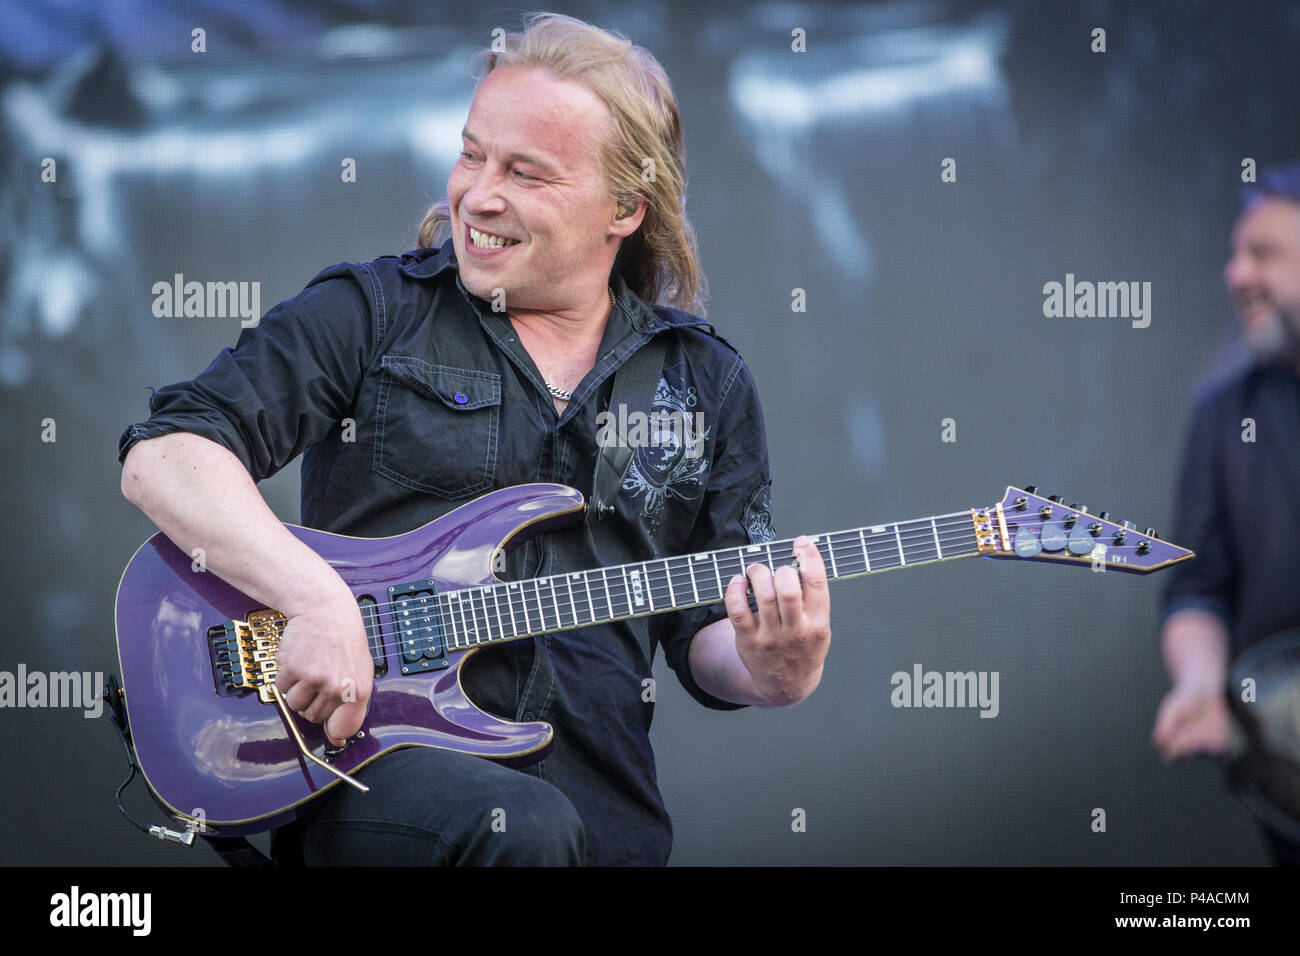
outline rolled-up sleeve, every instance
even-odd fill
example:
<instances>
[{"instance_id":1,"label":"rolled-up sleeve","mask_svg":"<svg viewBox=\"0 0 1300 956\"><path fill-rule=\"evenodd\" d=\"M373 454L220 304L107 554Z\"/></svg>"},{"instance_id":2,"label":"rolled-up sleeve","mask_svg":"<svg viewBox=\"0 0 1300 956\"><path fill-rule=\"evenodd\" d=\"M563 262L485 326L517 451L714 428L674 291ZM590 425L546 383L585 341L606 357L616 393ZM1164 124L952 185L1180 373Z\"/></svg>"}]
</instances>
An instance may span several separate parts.
<instances>
[{"instance_id":1,"label":"rolled-up sleeve","mask_svg":"<svg viewBox=\"0 0 1300 956\"><path fill-rule=\"evenodd\" d=\"M119 462L124 462L129 450L139 441L177 432L197 434L229 449L242 463L256 482L272 476L310 445L341 424L351 411L373 347L371 309L355 279L343 275L314 282L301 293L272 307L256 326L242 330L235 347L223 349L203 372L193 379L156 389L149 399L149 419L129 425L119 440Z\"/></svg>"},{"instance_id":2,"label":"rolled-up sleeve","mask_svg":"<svg viewBox=\"0 0 1300 956\"><path fill-rule=\"evenodd\" d=\"M688 554L773 540L771 481L764 419L756 385L744 361L738 354L724 377L724 393L718 414L719 437L715 447L707 490L689 539ZM699 687L690 671L689 653L692 640L701 629L728 616L722 602L663 615L660 636L667 661L688 693L707 708L732 711L746 706L718 698Z\"/></svg>"},{"instance_id":3,"label":"rolled-up sleeve","mask_svg":"<svg viewBox=\"0 0 1300 956\"><path fill-rule=\"evenodd\" d=\"M1184 609L1197 609L1207 611L1221 618L1230 629L1233 625L1235 581L1227 532L1220 452L1226 441L1234 440L1238 433L1225 416L1217 412L1218 404L1211 394L1202 398L1194 409L1184 448L1176 513L1176 541L1196 553L1196 559L1174 565L1165 594L1163 618Z\"/></svg>"}]
</instances>

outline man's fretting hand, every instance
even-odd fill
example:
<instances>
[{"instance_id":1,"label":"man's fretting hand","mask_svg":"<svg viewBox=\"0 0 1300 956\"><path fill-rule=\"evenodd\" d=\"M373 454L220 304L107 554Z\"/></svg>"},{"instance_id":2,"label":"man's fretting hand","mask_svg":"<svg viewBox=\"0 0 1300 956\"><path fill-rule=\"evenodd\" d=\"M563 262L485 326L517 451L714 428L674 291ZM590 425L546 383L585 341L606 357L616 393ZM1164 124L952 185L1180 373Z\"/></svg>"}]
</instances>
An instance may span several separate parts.
<instances>
[{"instance_id":1,"label":"man's fretting hand","mask_svg":"<svg viewBox=\"0 0 1300 956\"><path fill-rule=\"evenodd\" d=\"M749 565L744 576L737 574L726 587L725 604L734 630L737 654L749 672L756 692L772 706L784 706L805 699L819 684L831 637L829 589L824 565L817 548L806 535L793 541L800 571L789 565L778 567L775 573L759 562ZM747 601L746 577L754 593L758 610L752 613Z\"/></svg>"},{"instance_id":2,"label":"man's fretting hand","mask_svg":"<svg viewBox=\"0 0 1300 956\"><path fill-rule=\"evenodd\" d=\"M291 709L308 720L323 725L327 737L333 746L341 746L362 727L372 690L374 668L359 607L351 594L345 591L301 613L290 617L282 634L277 659L277 686Z\"/></svg>"}]
</instances>

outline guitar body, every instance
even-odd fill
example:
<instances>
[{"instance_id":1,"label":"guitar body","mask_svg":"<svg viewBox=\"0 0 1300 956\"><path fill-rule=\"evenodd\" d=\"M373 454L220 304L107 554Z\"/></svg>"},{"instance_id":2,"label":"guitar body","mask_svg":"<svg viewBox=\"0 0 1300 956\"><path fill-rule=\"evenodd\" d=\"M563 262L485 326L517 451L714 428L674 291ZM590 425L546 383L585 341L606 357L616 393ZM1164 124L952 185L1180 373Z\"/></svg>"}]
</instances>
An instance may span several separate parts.
<instances>
[{"instance_id":1,"label":"guitar body","mask_svg":"<svg viewBox=\"0 0 1300 956\"><path fill-rule=\"evenodd\" d=\"M211 654L212 632L228 621L241 621L265 606L227 584L212 572L194 570L194 560L159 532L142 545L123 573L116 601L116 627L123 686L138 763L156 798L178 819L200 823L224 837L247 834L287 823L313 798L344 782L304 758L278 706L251 689L223 692ZM460 687L460 668L478 649L448 650L424 672L403 674L401 643L395 639L389 589L431 582L438 592L499 583L491 568L502 546L576 521L585 506L580 492L558 484L531 484L498 490L475 500L412 532L387 538L355 538L289 525L292 533L328 561L359 599L373 598L383 646L386 672L376 679L363 729L330 762L347 774L402 746L433 746L520 765L543 759L550 747L552 728L544 722L513 723L480 711ZM307 745L319 756L328 745L321 727L295 715L294 722Z\"/></svg>"}]
</instances>

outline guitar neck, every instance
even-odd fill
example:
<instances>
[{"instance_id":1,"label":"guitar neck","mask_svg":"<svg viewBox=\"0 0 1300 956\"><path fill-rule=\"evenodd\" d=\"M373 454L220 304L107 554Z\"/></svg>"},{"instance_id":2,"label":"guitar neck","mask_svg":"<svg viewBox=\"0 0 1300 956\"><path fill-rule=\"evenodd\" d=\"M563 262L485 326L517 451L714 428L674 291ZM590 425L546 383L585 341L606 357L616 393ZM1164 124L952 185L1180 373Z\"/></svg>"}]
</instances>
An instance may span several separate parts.
<instances>
[{"instance_id":1,"label":"guitar neck","mask_svg":"<svg viewBox=\"0 0 1300 956\"><path fill-rule=\"evenodd\" d=\"M731 578L755 562L774 570L793 561L793 538L763 543L443 592L434 598L447 649L458 650L721 602ZM981 551L971 510L885 525L866 526L812 536L831 581L977 555Z\"/></svg>"}]
</instances>

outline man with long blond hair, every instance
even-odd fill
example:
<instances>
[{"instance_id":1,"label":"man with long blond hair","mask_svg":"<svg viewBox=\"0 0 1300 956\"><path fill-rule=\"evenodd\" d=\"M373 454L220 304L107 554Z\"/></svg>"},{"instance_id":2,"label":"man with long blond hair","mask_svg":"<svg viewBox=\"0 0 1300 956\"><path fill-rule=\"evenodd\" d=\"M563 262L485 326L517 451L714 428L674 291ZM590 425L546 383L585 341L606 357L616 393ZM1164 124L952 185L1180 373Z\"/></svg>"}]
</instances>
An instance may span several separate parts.
<instances>
[{"instance_id":1,"label":"man with long blond hair","mask_svg":"<svg viewBox=\"0 0 1300 956\"><path fill-rule=\"evenodd\" d=\"M520 578L757 543L773 538L766 440L756 386L742 358L702 318L705 286L686 209L685 153L679 111L667 76L652 55L621 37L563 16L539 13L488 51L444 199L425 216L414 252L327 268L299 295L278 305L196 379L156 391L151 416L122 435L123 492L186 552L201 542L211 571L289 617L280 645L278 683L290 706L341 745L361 728L372 689L372 665L357 603L341 578L276 520L253 485L302 453L302 524L335 532L371 536L407 532L494 488L544 480L592 489L602 413L609 414L615 372L652 339L665 347L653 408L692 424L680 445L634 453L607 519L535 537L510 553L502 578ZM396 750L358 771L370 793L337 786L308 816L276 833L275 854L281 864L666 863L671 846L671 825L658 790L649 735L654 699L651 667L658 644L688 692L708 707L785 706L806 698L819 683L830 638L827 578L815 545L801 537L795 544L801 570L752 564L725 585L725 602L551 635L480 651L464 672L465 688L482 709L512 720L549 720L557 731L551 755L522 773L473 756L429 748ZM341 436L342 421L354 422L354 440Z\"/></svg>"}]
</instances>

